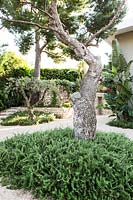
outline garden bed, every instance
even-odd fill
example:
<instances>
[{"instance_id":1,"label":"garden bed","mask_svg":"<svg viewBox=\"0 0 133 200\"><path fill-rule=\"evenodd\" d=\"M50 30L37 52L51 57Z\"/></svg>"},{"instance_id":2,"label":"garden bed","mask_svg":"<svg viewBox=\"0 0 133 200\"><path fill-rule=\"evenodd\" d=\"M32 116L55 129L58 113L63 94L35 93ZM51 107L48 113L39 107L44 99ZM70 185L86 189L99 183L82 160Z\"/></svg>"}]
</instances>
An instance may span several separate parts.
<instances>
[{"instance_id":1,"label":"garden bed","mask_svg":"<svg viewBox=\"0 0 133 200\"><path fill-rule=\"evenodd\" d=\"M35 111L34 114L34 119L29 119L28 116L28 112L26 111L19 111L15 113L10 115L6 118L1 121L1 125L7 126L18 125L24 126L26 125L30 125L39 124L52 121L55 120L56 116L58 119L58 116L57 115L53 113L48 113L47 111L47 113L40 111Z\"/></svg>"},{"instance_id":2,"label":"garden bed","mask_svg":"<svg viewBox=\"0 0 133 200\"><path fill-rule=\"evenodd\" d=\"M113 119L113 120L107 123L108 125L117 127L126 128L133 129L133 121L131 122L122 121L122 120Z\"/></svg>"},{"instance_id":3,"label":"garden bed","mask_svg":"<svg viewBox=\"0 0 133 200\"><path fill-rule=\"evenodd\" d=\"M132 199L133 171L133 162L132 158L133 142L124 136L113 133L109 134L102 133L98 133L96 139L92 141L84 140L78 140L73 138L73 131L70 129L64 129L56 130L43 132L39 132L29 135L19 135L0 143L0 176L4 185L9 185L13 189L22 189L30 190L39 199L66 200L86 200L90 199L92 200L105 199L103 200L114 199L127 200Z\"/></svg>"}]
</instances>

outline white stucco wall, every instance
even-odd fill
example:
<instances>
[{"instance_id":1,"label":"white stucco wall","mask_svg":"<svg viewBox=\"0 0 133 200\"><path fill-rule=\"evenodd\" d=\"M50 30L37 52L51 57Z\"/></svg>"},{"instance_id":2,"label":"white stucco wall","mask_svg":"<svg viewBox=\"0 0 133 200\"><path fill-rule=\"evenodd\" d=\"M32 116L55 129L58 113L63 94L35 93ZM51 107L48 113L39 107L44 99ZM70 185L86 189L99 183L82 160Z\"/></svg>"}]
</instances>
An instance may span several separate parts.
<instances>
[{"instance_id":1,"label":"white stucco wall","mask_svg":"<svg viewBox=\"0 0 133 200\"><path fill-rule=\"evenodd\" d=\"M133 31L129 31L131 32L128 32L118 35L115 36L118 40L120 44L120 46L127 61L133 60ZM133 102L133 96L130 100L129 104L132 108ZM131 75L133 75L133 63L130 68ZM131 82L132 91L133 93L133 82Z\"/></svg>"},{"instance_id":2,"label":"white stucco wall","mask_svg":"<svg viewBox=\"0 0 133 200\"><path fill-rule=\"evenodd\" d=\"M127 61L133 60L133 31L129 32L114 36L118 39L118 40L120 44L120 46ZM132 75L133 75L133 65L132 63L131 68L130 70Z\"/></svg>"}]
</instances>

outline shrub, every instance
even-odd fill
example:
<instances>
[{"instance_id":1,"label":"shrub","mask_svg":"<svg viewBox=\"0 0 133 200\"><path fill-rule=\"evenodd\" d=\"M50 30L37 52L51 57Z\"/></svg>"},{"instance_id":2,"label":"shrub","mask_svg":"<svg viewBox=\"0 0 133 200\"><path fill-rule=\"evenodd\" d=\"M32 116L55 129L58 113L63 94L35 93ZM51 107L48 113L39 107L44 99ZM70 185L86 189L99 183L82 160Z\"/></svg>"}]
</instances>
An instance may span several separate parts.
<instances>
[{"instance_id":1,"label":"shrub","mask_svg":"<svg viewBox=\"0 0 133 200\"><path fill-rule=\"evenodd\" d=\"M30 70L28 67L27 63L20 57L15 54L16 53L10 52L4 52L0 57L0 110L13 106L18 106L23 105L22 96L17 93L14 93L14 90L10 91L7 96L7 91L5 90L6 86L6 85L10 84L10 82L9 78L12 77L17 78L25 76L30 76Z\"/></svg>"},{"instance_id":2,"label":"shrub","mask_svg":"<svg viewBox=\"0 0 133 200\"><path fill-rule=\"evenodd\" d=\"M133 142L121 135L111 134L99 133L94 141L80 140L74 139L72 130L68 129L56 130L38 133L40 132L29 135L23 135L17 136L0 143L0 175L4 184L10 184L14 188L22 188L31 190L39 199L72 200L131 200L133 192L133 161L132 157L133 149Z\"/></svg>"},{"instance_id":3,"label":"shrub","mask_svg":"<svg viewBox=\"0 0 133 200\"><path fill-rule=\"evenodd\" d=\"M33 120L32 118L32 120L28 118L28 112L26 111L22 111L24 112L17 112L13 114L2 120L1 125L7 126L18 125L22 125L20 126L27 125L40 124L45 122L49 122L54 120L56 116L52 113L46 113L42 112L34 111L34 116L35 116Z\"/></svg>"},{"instance_id":4,"label":"shrub","mask_svg":"<svg viewBox=\"0 0 133 200\"><path fill-rule=\"evenodd\" d=\"M71 104L69 102L65 102L63 105L63 107L67 108L71 108Z\"/></svg>"},{"instance_id":5,"label":"shrub","mask_svg":"<svg viewBox=\"0 0 133 200\"><path fill-rule=\"evenodd\" d=\"M128 128L133 129L133 122L126 122L125 124L125 121L115 119L113 120L109 122L108 121L108 125L113 126L125 128Z\"/></svg>"},{"instance_id":6,"label":"shrub","mask_svg":"<svg viewBox=\"0 0 133 200\"><path fill-rule=\"evenodd\" d=\"M65 89L68 93L68 95L69 95L77 91L78 89L79 91L79 87L78 82L71 82L67 80L63 79L65 80L56 79L55 82L57 86L63 86L64 87L64 91Z\"/></svg>"},{"instance_id":7,"label":"shrub","mask_svg":"<svg viewBox=\"0 0 133 200\"><path fill-rule=\"evenodd\" d=\"M54 79L58 79L62 80L64 79L69 81L74 82L78 79L79 79L79 75L77 71L76 70L66 69L50 69L44 68L46 69L41 69L41 79L45 79L49 80Z\"/></svg>"},{"instance_id":8,"label":"shrub","mask_svg":"<svg viewBox=\"0 0 133 200\"><path fill-rule=\"evenodd\" d=\"M19 77L29 76L30 74L30 67L29 69L28 65L25 60L15 54L16 53L10 52L4 52L0 57L0 75L1 79L3 77L5 78L14 77L18 78Z\"/></svg>"},{"instance_id":9,"label":"shrub","mask_svg":"<svg viewBox=\"0 0 133 200\"><path fill-rule=\"evenodd\" d=\"M12 91L13 89L16 90L16 93L20 93L22 95L23 99L25 102L26 108L27 106L28 112L29 120L33 120L34 118L34 107L38 105L45 99L46 93L49 89L50 92L56 90L56 87L54 82L49 80L41 80L33 78L31 78L25 77L27 78L11 79L12 81L13 86L11 86L7 89L10 91L10 90Z\"/></svg>"},{"instance_id":10,"label":"shrub","mask_svg":"<svg viewBox=\"0 0 133 200\"><path fill-rule=\"evenodd\" d=\"M48 97L49 101L47 102L45 101L40 104L39 105L39 106L54 107L62 107L64 104L65 103L70 101L70 95L75 92L79 90L79 86L78 82L71 82L67 80L54 79L56 80L52 80L55 84L57 88L56 91L52 91L52 93L51 94L46 94L46 96L48 95Z\"/></svg>"},{"instance_id":11,"label":"shrub","mask_svg":"<svg viewBox=\"0 0 133 200\"><path fill-rule=\"evenodd\" d=\"M115 39L112 44L112 48L113 48L111 60L109 64L110 65L105 66L103 72L104 81L103 82L104 86L107 87L107 91L109 91L105 94L105 98L107 102L108 103L107 108L111 109L114 114L116 114L117 119L119 120L126 121L124 122L132 121L133 117L133 103L131 99L133 94L132 95L131 82L133 78L132 76L131 78L130 72L130 68L131 64L133 61L130 61L128 64L126 61L123 54L122 54L118 43ZM132 113L131 111L132 109Z\"/></svg>"}]
</instances>

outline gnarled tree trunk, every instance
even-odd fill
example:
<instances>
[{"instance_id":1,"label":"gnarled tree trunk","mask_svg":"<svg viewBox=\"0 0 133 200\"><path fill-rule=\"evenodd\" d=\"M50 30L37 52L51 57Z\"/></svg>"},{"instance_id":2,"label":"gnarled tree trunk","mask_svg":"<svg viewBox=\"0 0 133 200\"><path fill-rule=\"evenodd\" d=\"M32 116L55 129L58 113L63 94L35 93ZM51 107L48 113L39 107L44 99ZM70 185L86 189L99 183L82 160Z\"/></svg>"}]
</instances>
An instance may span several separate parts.
<instances>
[{"instance_id":1,"label":"gnarled tree trunk","mask_svg":"<svg viewBox=\"0 0 133 200\"><path fill-rule=\"evenodd\" d=\"M91 139L95 138L96 130L96 121L95 102L96 92L98 83L101 73L101 67L100 63L97 63L97 60L88 49L84 45L84 44L73 38L65 31L60 20L57 10L57 4L56 0L53 0L50 7L49 8L49 12L51 16L49 19L49 23L50 29L52 29L54 32L57 38L72 49L78 57L84 60L89 66L89 68L84 78L81 83L80 90L79 92L73 94L72 97L74 112L74 134L76 138L87 139Z\"/></svg>"},{"instance_id":2,"label":"gnarled tree trunk","mask_svg":"<svg viewBox=\"0 0 133 200\"><path fill-rule=\"evenodd\" d=\"M58 39L67 45L72 49L73 49L76 55L81 58L84 59L89 66L89 68L84 78L81 83L80 91L77 93L73 94L72 98L74 111L74 133L76 138L89 139L91 139L95 137L96 129L96 115L94 106L96 93L97 86L98 82L101 72L101 66L97 65L97 61L96 59L86 47L81 43L73 38L64 30L57 11L57 2L53 0L49 9L49 13L51 14L52 18L49 18L49 23L50 27L55 33Z\"/></svg>"},{"instance_id":3,"label":"gnarled tree trunk","mask_svg":"<svg viewBox=\"0 0 133 200\"><path fill-rule=\"evenodd\" d=\"M28 119L30 120L34 120L35 118L33 107L28 107Z\"/></svg>"},{"instance_id":4,"label":"gnarled tree trunk","mask_svg":"<svg viewBox=\"0 0 133 200\"><path fill-rule=\"evenodd\" d=\"M99 71L99 72L96 77L94 77L89 69L88 70L85 76L81 82L80 91L75 93L72 95L72 99L74 111L74 134L76 138L89 139L93 139L95 138L96 130L96 125L97 121L96 119L95 104L96 92L98 83L98 79L97 79L100 75L101 70L100 66L98 67ZM93 66L91 67L94 69L96 64L97 65L100 65L100 63L98 60L99 63L92 63Z\"/></svg>"},{"instance_id":5,"label":"gnarled tree trunk","mask_svg":"<svg viewBox=\"0 0 133 200\"><path fill-rule=\"evenodd\" d=\"M101 74L101 64L97 62L97 61L94 55L89 51L88 47L95 38L101 33L105 31L111 27L111 26L115 21L119 15L124 4L125 4L125 0L122 0L117 10L117 11L109 22L108 24L107 24L95 33L91 35L87 42L83 43L74 38L70 35L68 31L65 31L59 16L57 9L57 0L52 0L48 10L49 16L49 27L51 31L52 29L55 35L59 40L60 41L70 47L74 52L76 56L82 59L88 64L89 68L84 78L81 83L80 91L77 93L73 94L72 98L74 110L74 131L75 137L79 138L88 139L92 139L95 137L96 129L96 119L95 106L94 108L97 87Z\"/></svg>"}]
</instances>

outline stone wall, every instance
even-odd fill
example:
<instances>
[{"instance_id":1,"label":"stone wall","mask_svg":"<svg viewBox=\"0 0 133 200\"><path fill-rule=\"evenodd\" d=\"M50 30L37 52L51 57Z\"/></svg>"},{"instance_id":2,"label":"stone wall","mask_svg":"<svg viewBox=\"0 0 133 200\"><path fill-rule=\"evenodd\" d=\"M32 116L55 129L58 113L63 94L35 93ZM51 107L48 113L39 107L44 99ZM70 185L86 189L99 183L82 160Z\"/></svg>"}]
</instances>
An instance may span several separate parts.
<instances>
[{"instance_id":1,"label":"stone wall","mask_svg":"<svg viewBox=\"0 0 133 200\"><path fill-rule=\"evenodd\" d=\"M35 111L39 111L49 113L53 113L57 115L62 118L69 118L73 116L73 109L71 108L62 108L48 107L50 108L44 107L38 107L34 108ZM20 107L19 106L18 111L24 111L28 108L24 107Z\"/></svg>"},{"instance_id":2,"label":"stone wall","mask_svg":"<svg viewBox=\"0 0 133 200\"><path fill-rule=\"evenodd\" d=\"M69 102L70 102L70 97L68 93L64 88L63 86L60 86L59 91L55 92L56 94L55 93L56 97L56 104L57 108L59 105L59 107L63 105L64 103ZM47 106L51 105L53 97L53 93L48 91L47 90L44 101L40 104L46 106Z\"/></svg>"}]
</instances>

